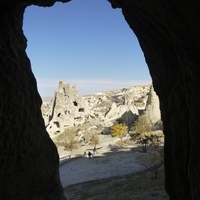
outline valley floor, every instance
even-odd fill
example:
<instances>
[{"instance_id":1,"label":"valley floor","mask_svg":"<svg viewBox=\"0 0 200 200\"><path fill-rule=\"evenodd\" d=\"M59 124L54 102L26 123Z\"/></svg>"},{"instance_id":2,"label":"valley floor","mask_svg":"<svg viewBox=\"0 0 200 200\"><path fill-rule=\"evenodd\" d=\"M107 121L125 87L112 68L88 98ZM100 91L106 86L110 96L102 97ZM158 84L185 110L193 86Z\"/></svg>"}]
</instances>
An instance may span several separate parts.
<instances>
[{"instance_id":1,"label":"valley floor","mask_svg":"<svg viewBox=\"0 0 200 200\"><path fill-rule=\"evenodd\" d=\"M135 177L141 174L147 174L147 171L145 167L138 163L139 158L144 155L140 146L138 148L135 144L131 144L121 147L117 147L114 145L116 141L113 141L113 138L108 138L110 137L106 136L101 140L101 144L97 148L97 153L90 160L88 156L84 157L82 156L84 152L92 151L94 147L90 146L84 146L72 153L75 155L70 159L67 159L69 152L63 151L63 149L58 149L61 158L60 171L61 182L68 198L69 199L91 199L94 197L88 198L84 198L79 196L79 192L84 190L82 188L88 187L92 187L100 184L99 189L104 185L112 182L113 184L119 183L119 180L126 181L132 177L137 178ZM162 182L162 191L164 198L162 199L167 199L164 189L164 176ZM73 193L76 197L74 198L68 196ZM101 199L101 197L97 197L93 199ZM111 189L116 187L107 186ZM132 178L131 184L134 185ZM153 175L151 174L151 180ZM108 195L113 192L106 194ZM156 198L150 198L153 199L158 199ZM89 188L89 193L91 193ZM124 199L128 199L127 197ZM122 200L125 198L121 198ZM98 193L98 191L95 192Z\"/></svg>"}]
</instances>

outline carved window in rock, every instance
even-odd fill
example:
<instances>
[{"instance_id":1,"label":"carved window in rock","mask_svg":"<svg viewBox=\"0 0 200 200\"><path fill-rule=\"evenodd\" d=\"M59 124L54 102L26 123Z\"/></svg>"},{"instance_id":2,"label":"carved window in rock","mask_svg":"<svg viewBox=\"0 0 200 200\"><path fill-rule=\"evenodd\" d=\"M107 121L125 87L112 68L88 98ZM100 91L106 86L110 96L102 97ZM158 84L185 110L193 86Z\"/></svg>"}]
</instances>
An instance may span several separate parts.
<instances>
[{"instance_id":1,"label":"carved window in rock","mask_svg":"<svg viewBox=\"0 0 200 200\"><path fill-rule=\"evenodd\" d=\"M56 135L61 132L59 130L55 132L54 135Z\"/></svg>"},{"instance_id":2,"label":"carved window in rock","mask_svg":"<svg viewBox=\"0 0 200 200\"><path fill-rule=\"evenodd\" d=\"M81 117L75 117L74 120L82 119L81 118Z\"/></svg>"},{"instance_id":3,"label":"carved window in rock","mask_svg":"<svg viewBox=\"0 0 200 200\"><path fill-rule=\"evenodd\" d=\"M78 103L75 101L73 101L74 106L78 106Z\"/></svg>"},{"instance_id":4,"label":"carved window in rock","mask_svg":"<svg viewBox=\"0 0 200 200\"><path fill-rule=\"evenodd\" d=\"M63 86L63 91L65 97L66 95L66 91L64 87Z\"/></svg>"},{"instance_id":5,"label":"carved window in rock","mask_svg":"<svg viewBox=\"0 0 200 200\"><path fill-rule=\"evenodd\" d=\"M65 110L64 113L66 114L70 114L70 111Z\"/></svg>"},{"instance_id":6,"label":"carved window in rock","mask_svg":"<svg viewBox=\"0 0 200 200\"><path fill-rule=\"evenodd\" d=\"M59 118L61 115L61 113L59 113L58 116Z\"/></svg>"},{"instance_id":7,"label":"carved window in rock","mask_svg":"<svg viewBox=\"0 0 200 200\"><path fill-rule=\"evenodd\" d=\"M84 108L79 108L78 112L79 111L80 112L84 112Z\"/></svg>"},{"instance_id":8,"label":"carved window in rock","mask_svg":"<svg viewBox=\"0 0 200 200\"><path fill-rule=\"evenodd\" d=\"M60 126L59 122L55 121L54 124L58 127L56 128L60 128Z\"/></svg>"}]
</instances>

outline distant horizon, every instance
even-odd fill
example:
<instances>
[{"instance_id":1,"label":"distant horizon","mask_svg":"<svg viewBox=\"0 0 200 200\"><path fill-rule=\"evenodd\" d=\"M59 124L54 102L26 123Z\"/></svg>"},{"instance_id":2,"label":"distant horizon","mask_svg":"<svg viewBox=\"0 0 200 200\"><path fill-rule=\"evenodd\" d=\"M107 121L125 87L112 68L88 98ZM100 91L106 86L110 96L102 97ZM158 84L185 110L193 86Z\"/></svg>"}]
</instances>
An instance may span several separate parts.
<instances>
[{"instance_id":1,"label":"distant horizon","mask_svg":"<svg viewBox=\"0 0 200 200\"><path fill-rule=\"evenodd\" d=\"M84 79L64 80L63 79L57 80L45 80L39 79L38 78L37 83L39 85L38 90L39 93L42 98L54 96L54 92L58 90L59 81L63 80L66 84L75 85L77 86L78 90L81 95L85 95L102 92L110 91L119 89L124 88L130 88L135 86L139 86L152 84L152 80L126 80L106 79L88 79L90 80Z\"/></svg>"},{"instance_id":2,"label":"distant horizon","mask_svg":"<svg viewBox=\"0 0 200 200\"><path fill-rule=\"evenodd\" d=\"M112 91L119 90L126 88L128 89L133 87L142 86L150 85L153 83L151 82L141 82L141 84L136 84L132 86L124 87L120 87L107 90L101 91L97 91L89 93L82 93L77 85L75 84L66 83L67 82L63 80L59 80L57 84L57 88L52 95L46 96L42 96L40 95L43 101L43 103L45 99L52 100L50 99L54 98L55 93L58 89L59 83L59 81L64 81L67 86L67 84L68 84L76 86L80 95L82 96L89 95L97 93L103 93Z\"/></svg>"},{"instance_id":3,"label":"distant horizon","mask_svg":"<svg viewBox=\"0 0 200 200\"><path fill-rule=\"evenodd\" d=\"M149 72L145 59L137 38L123 17L121 9L113 9L108 1L90 0L74 0L67 3L56 2L53 7L46 7L30 6L26 8L24 16L23 29L25 35L27 39L27 47L26 52L31 62L31 67L34 75L37 81L37 86L41 97L52 96L57 89L59 80L65 80L65 82L77 86L81 95L89 94L117 89L122 87L127 88L137 85L144 85L151 82L151 78Z\"/></svg>"}]
</instances>

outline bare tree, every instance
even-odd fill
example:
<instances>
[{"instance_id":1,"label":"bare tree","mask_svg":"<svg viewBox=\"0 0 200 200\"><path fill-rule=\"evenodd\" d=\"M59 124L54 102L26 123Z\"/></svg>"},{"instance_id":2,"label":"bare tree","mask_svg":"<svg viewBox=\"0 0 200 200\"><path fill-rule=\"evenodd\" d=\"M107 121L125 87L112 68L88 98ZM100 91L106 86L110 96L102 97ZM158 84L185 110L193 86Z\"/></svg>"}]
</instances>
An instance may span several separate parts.
<instances>
[{"instance_id":1,"label":"bare tree","mask_svg":"<svg viewBox=\"0 0 200 200\"><path fill-rule=\"evenodd\" d=\"M162 166L164 162L164 158L163 153L164 152L156 150L152 150L148 152L148 154L142 156L139 160L139 164L141 164L141 165L146 167L148 170L154 174L155 179L157 179L158 175L158 169Z\"/></svg>"},{"instance_id":2,"label":"bare tree","mask_svg":"<svg viewBox=\"0 0 200 200\"><path fill-rule=\"evenodd\" d=\"M68 133L67 135L66 133L66 139L64 145L64 150L69 151L70 151L69 159L70 157L71 159L71 154L73 150L78 148L78 142L75 138L75 135L73 134Z\"/></svg>"},{"instance_id":3,"label":"bare tree","mask_svg":"<svg viewBox=\"0 0 200 200\"><path fill-rule=\"evenodd\" d=\"M91 134L89 140L90 140L90 144L94 145L94 149L93 152L95 155L96 151L96 147L100 142L98 134Z\"/></svg>"}]
</instances>

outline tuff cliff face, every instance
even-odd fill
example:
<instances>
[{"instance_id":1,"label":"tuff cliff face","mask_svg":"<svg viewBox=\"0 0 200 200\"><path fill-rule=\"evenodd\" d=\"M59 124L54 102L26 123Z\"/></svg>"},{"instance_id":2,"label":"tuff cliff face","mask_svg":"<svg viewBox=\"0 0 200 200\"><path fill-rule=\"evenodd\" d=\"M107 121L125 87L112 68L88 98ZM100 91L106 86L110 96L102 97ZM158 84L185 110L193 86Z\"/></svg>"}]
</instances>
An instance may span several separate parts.
<instances>
[{"instance_id":1,"label":"tuff cliff face","mask_svg":"<svg viewBox=\"0 0 200 200\"><path fill-rule=\"evenodd\" d=\"M80 96L77 87L67 84L60 80L58 88L53 99L49 102L44 102L41 108L47 131L52 139L60 134L66 129L71 127L84 125L88 125L90 128L95 125L97 127L107 128L114 125L118 119L125 119L127 115L134 120L136 120L136 117L145 112L149 117L153 123L156 123L160 118L159 101L157 96L151 85L141 86L135 86L131 88L126 88L107 92L103 93L97 93L89 95L84 96ZM130 117L130 115L131 114L134 116Z\"/></svg>"},{"instance_id":2,"label":"tuff cliff face","mask_svg":"<svg viewBox=\"0 0 200 200\"><path fill-rule=\"evenodd\" d=\"M57 150L46 131L40 108L42 102L37 90L36 81L31 70L30 62L25 52L26 46L26 39L23 34L22 28L23 20L23 15L26 5L26 1L8 1L0 1L0 72L1 76L0 81L0 134L1 138L0 145L0 199L19 200L42 200L46 199L61 200L65 199L59 177L59 159Z\"/></svg>"},{"instance_id":3,"label":"tuff cliff face","mask_svg":"<svg viewBox=\"0 0 200 200\"><path fill-rule=\"evenodd\" d=\"M179 0L168 1L166 0L162 1L156 0L150 1L140 0L142 1L132 0L109 0L113 5L113 7L120 7L130 27L136 35L143 51L153 80L153 86L160 100L161 115L164 126L165 142L165 161L166 183L166 189L170 199L176 200L187 199L198 199L200 195L200 189L198 186L200 183L199 175L200 171L200 163L197 158L200 154L198 148L200 141L200 133L199 135L200 126L198 121L200 113L200 108L198 100L200 81L199 77L200 73L199 69L200 59L200 39L199 35L200 31L200 4L197 0L192 2L187 0L183 2Z\"/></svg>"},{"instance_id":4,"label":"tuff cliff face","mask_svg":"<svg viewBox=\"0 0 200 200\"><path fill-rule=\"evenodd\" d=\"M179 0L154 0L150 1L142 0L109 0L112 4L113 8L120 7L127 22L138 38L151 74L154 88L159 97L162 120L164 124L165 142L165 157L166 189L171 200L194 199L199 199L200 193L200 164L199 160L200 126L199 122L200 114L199 96L200 76L199 68L200 64L200 25L199 21L200 17L200 2L197 0L191 1L187 0L183 1ZM0 166L0 199L18 199L22 200L43 199L64 199L58 173L58 157L56 149L46 132L40 109L41 104L41 100L38 93L35 79L32 73L29 60L25 52L26 46L26 39L23 34L22 27L24 10L28 5L52 6L57 0L1 0L0 5L0 70L1 74L0 85L0 125L1 133L0 149L1 155ZM70 0L64 0L60 2L67 2Z\"/></svg>"},{"instance_id":5,"label":"tuff cliff face","mask_svg":"<svg viewBox=\"0 0 200 200\"><path fill-rule=\"evenodd\" d=\"M148 99L146 105L147 103L144 113L146 113L147 114L152 122L152 123L156 123L157 121L161 119L160 110L160 106L159 99L155 92L153 88L153 86L151 86L150 89L149 96L148 94Z\"/></svg>"},{"instance_id":6,"label":"tuff cliff face","mask_svg":"<svg viewBox=\"0 0 200 200\"><path fill-rule=\"evenodd\" d=\"M67 84L67 85L62 81L60 81L58 91L55 92L55 95L53 99L50 103L45 103L43 104L41 110L42 108L43 118L45 119L46 129L52 138L58 135L63 132L66 128L79 125L85 123L86 119L88 118L90 114L90 110L88 105L85 101L80 95L76 86L74 86Z\"/></svg>"}]
</instances>

